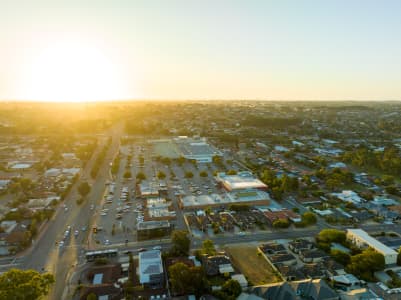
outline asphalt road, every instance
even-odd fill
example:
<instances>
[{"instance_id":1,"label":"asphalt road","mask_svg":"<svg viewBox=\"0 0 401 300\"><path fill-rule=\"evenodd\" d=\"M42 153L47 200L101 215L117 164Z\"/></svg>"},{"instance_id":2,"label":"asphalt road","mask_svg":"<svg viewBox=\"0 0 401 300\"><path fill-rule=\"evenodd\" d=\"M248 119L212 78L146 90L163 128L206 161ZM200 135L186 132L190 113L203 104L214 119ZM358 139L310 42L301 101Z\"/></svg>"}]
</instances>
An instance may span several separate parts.
<instances>
[{"instance_id":1,"label":"asphalt road","mask_svg":"<svg viewBox=\"0 0 401 300\"><path fill-rule=\"evenodd\" d=\"M112 136L112 143L106 155L106 157L100 169L96 180L92 180L90 176L90 171L96 157L103 147L106 141L106 138L100 143L93 156L83 171L81 177L89 181L92 187L91 191L84 203L79 206L75 203L79 196L77 191L77 187L83 180L78 180L67 197L64 202L68 208L67 212L61 205L52 219L48 223L42 232L37 241L35 241L29 252L22 258L19 267L25 269L35 269L39 271L43 268L55 275L56 282L49 295L49 299L62 299L65 283L69 274L73 269L76 264L78 259L83 256L87 242L93 211L90 210L90 205L95 204L100 201L104 192L106 180L110 179L109 173L110 165L118 151L120 144L120 138L123 131L123 124L118 124L109 131L105 136ZM67 226L71 226L71 232L63 247L56 246L55 243L62 240ZM89 229L84 232L80 229L85 226ZM78 236L74 236L74 230L79 230Z\"/></svg>"}]
</instances>

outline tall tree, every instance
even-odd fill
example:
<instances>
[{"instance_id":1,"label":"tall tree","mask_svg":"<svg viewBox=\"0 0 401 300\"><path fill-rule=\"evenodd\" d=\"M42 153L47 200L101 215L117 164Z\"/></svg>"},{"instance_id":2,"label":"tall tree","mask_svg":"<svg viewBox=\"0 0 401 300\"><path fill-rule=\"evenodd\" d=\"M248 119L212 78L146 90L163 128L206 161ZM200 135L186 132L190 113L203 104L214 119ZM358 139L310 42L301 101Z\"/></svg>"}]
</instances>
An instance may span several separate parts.
<instances>
[{"instance_id":1,"label":"tall tree","mask_svg":"<svg viewBox=\"0 0 401 300\"><path fill-rule=\"evenodd\" d=\"M17 300L34 299L38 299L43 296L47 295L51 286L54 282L54 278L53 275L47 273L45 274L40 274L39 272L32 270L27 270L25 271L17 269L12 269L0 275L0 299L13 299Z\"/></svg>"},{"instance_id":2,"label":"tall tree","mask_svg":"<svg viewBox=\"0 0 401 300\"><path fill-rule=\"evenodd\" d=\"M174 230L172 234L172 241L173 245L171 250L173 254L178 256L183 255L185 256L188 255L190 247L190 240L188 236L188 232L183 230Z\"/></svg>"},{"instance_id":3,"label":"tall tree","mask_svg":"<svg viewBox=\"0 0 401 300\"><path fill-rule=\"evenodd\" d=\"M91 189L91 188L87 181L83 182L78 186L78 191L81 196L84 197L89 194L89 193Z\"/></svg>"},{"instance_id":4,"label":"tall tree","mask_svg":"<svg viewBox=\"0 0 401 300\"><path fill-rule=\"evenodd\" d=\"M202 267L190 267L183 263L179 262L169 267L169 276L172 290L175 295L193 294L197 295L201 295L207 288L207 284L204 272Z\"/></svg>"},{"instance_id":5,"label":"tall tree","mask_svg":"<svg viewBox=\"0 0 401 300\"><path fill-rule=\"evenodd\" d=\"M216 254L216 250L214 244L212 240L207 239L202 242L202 253L208 255L212 255Z\"/></svg>"}]
</instances>

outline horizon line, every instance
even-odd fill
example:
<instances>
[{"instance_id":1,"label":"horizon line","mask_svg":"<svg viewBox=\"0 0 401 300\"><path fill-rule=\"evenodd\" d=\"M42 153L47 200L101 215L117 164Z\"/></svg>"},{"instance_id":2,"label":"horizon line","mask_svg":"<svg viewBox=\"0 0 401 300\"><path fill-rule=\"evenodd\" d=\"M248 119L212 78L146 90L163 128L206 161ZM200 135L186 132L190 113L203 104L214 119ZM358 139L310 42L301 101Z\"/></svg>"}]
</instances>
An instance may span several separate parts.
<instances>
[{"instance_id":1,"label":"horizon line","mask_svg":"<svg viewBox=\"0 0 401 300\"><path fill-rule=\"evenodd\" d=\"M205 101L229 101L236 102L240 101L251 102L314 102L401 102L401 98L399 99L323 99L257 99L243 99L233 98L229 99L213 98L188 98L184 99L164 98L134 98L130 99L100 100L65 101L41 100L28 100L16 99L10 100L4 99L0 99L0 103L30 103L73 104L88 104L92 103L129 102L182 102Z\"/></svg>"}]
</instances>

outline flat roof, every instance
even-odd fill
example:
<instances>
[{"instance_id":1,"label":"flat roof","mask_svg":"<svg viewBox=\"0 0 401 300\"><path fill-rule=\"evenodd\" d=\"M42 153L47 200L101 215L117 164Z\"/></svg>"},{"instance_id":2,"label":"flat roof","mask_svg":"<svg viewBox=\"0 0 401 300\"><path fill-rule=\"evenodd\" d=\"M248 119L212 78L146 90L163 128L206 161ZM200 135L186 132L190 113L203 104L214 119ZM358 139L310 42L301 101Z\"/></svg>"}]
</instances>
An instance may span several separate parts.
<instances>
[{"instance_id":1,"label":"flat roof","mask_svg":"<svg viewBox=\"0 0 401 300\"><path fill-rule=\"evenodd\" d=\"M15 164L10 168L13 169L24 169L29 168L33 165L29 163L17 163Z\"/></svg>"},{"instance_id":2,"label":"flat roof","mask_svg":"<svg viewBox=\"0 0 401 300\"><path fill-rule=\"evenodd\" d=\"M101 273L97 273L99 274L95 274L93 279L93 283L94 285L101 284L102 284L103 278L103 274Z\"/></svg>"},{"instance_id":3,"label":"flat roof","mask_svg":"<svg viewBox=\"0 0 401 300\"><path fill-rule=\"evenodd\" d=\"M149 283L151 275L163 274L163 267L161 255L161 251L159 250L150 250L148 251L140 252L139 255L139 272L140 282L141 284L145 283Z\"/></svg>"},{"instance_id":4,"label":"flat roof","mask_svg":"<svg viewBox=\"0 0 401 300\"><path fill-rule=\"evenodd\" d=\"M347 229L347 232L349 232L352 234L357 236L368 245L373 248L377 251L382 253L384 255L392 255L396 254L397 256L397 252L382 243L376 239L370 236L368 233L361 229Z\"/></svg>"},{"instance_id":5,"label":"flat roof","mask_svg":"<svg viewBox=\"0 0 401 300\"><path fill-rule=\"evenodd\" d=\"M217 194L204 195L196 196L192 195L186 196L181 199L182 204L184 208L200 206L215 205L226 205L230 204L251 202L260 201L266 201L270 200L270 195L266 192L254 189L256 190L248 190L239 192L237 191L221 195Z\"/></svg>"},{"instance_id":6,"label":"flat roof","mask_svg":"<svg viewBox=\"0 0 401 300\"><path fill-rule=\"evenodd\" d=\"M239 172L238 174L234 175L228 175L224 173L218 173L217 178L218 181L220 181L231 189L233 190L238 189L263 188L267 188L267 185L265 184L260 180L256 178L249 172Z\"/></svg>"},{"instance_id":7,"label":"flat roof","mask_svg":"<svg viewBox=\"0 0 401 300\"><path fill-rule=\"evenodd\" d=\"M147 230L159 228L169 228L170 226L170 225L169 221L165 220L160 220L162 221L149 221L139 222L137 225L137 229L140 230Z\"/></svg>"},{"instance_id":8,"label":"flat roof","mask_svg":"<svg viewBox=\"0 0 401 300\"><path fill-rule=\"evenodd\" d=\"M205 157L211 157L215 155L223 155L220 151L212 145L208 144L205 138L192 138L184 136L169 139L155 140L151 141L153 145L153 149L156 154L164 157L177 158L183 156L188 158Z\"/></svg>"}]
</instances>

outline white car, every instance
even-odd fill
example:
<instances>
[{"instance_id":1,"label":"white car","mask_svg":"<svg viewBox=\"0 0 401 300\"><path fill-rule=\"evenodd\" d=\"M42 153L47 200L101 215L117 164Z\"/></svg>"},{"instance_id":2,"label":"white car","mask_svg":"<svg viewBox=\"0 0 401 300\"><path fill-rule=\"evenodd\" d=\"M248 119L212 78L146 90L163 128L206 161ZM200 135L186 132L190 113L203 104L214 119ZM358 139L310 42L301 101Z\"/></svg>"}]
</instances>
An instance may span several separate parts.
<instances>
[{"instance_id":1,"label":"white car","mask_svg":"<svg viewBox=\"0 0 401 300\"><path fill-rule=\"evenodd\" d=\"M103 212L99 215L103 216L107 216L107 213L105 212Z\"/></svg>"},{"instance_id":2,"label":"white car","mask_svg":"<svg viewBox=\"0 0 401 300\"><path fill-rule=\"evenodd\" d=\"M154 245L153 250L160 250L163 248L160 246L155 246Z\"/></svg>"},{"instance_id":3,"label":"white car","mask_svg":"<svg viewBox=\"0 0 401 300\"><path fill-rule=\"evenodd\" d=\"M78 236L79 234L79 230L75 230L74 233L75 236Z\"/></svg>"},{"instance_id":4,"label":"white car","mask_svg":"<svg viewBox=\"0 0 401 300\"><path fill-rule=\"evenodd\" d=\"M105 240L104 243L106 245L110 245L110 241L109 240Z\"/></svg>"},{"instance_id":5,"label":"white car","mask_svg":"<svg viewBox=\"0 0 401 300\"><path fill-rule=\"evenodd\" d=\"M58 245L60 248L64 246L64 241L60 241L58 244Z\"/></svg>"}]
</instances>

